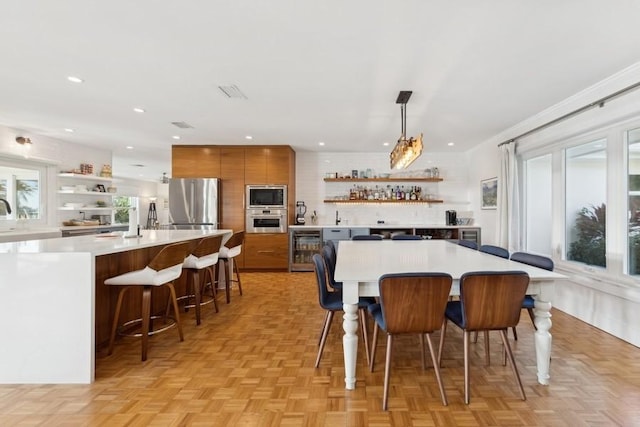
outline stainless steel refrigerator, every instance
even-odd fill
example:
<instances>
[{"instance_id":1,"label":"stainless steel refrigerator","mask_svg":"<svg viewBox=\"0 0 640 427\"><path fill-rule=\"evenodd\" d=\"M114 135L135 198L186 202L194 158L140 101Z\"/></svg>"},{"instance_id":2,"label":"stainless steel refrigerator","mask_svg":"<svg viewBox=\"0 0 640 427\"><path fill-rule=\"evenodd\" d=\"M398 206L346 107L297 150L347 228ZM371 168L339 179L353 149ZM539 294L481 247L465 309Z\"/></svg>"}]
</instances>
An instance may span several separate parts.
<instances>
[{"instance_id":1,"label":"stainless steel refrigerator","mask_svg":"<svg viewBox=\"0 0 640 427\"><path fill-rule=\"evenodd\" d=\"M185 178L183 179L170 179L169 184L169 221L173 228L178 229L216 229L220 228L221 196L221 180L217 178Z\"/></svg>"}]
</instances>

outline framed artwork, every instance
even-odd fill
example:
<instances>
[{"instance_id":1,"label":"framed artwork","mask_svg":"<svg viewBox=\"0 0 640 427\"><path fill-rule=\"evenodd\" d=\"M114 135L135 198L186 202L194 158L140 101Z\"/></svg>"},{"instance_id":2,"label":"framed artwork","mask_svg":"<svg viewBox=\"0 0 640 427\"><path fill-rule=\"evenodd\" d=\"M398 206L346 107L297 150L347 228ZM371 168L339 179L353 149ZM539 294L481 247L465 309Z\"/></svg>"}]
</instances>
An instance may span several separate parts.
<instances>
[{"instance_id":1,"label":"framed artwork","mask_svg":"<svg viewBox=\"0 0 640 427\"><path fill-rule=\"evenodd\" d=\"M497 209L497 177L487 179L481 181L481 209Z\"/></svg>"}]
</instances>

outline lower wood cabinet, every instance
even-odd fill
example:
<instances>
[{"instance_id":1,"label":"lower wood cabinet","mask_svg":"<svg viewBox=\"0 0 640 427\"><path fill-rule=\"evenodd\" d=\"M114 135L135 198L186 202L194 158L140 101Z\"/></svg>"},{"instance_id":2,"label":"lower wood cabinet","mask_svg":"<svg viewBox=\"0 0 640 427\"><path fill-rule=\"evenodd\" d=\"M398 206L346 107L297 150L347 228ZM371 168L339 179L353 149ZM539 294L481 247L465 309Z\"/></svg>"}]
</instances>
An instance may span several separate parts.
<instances>
[{"instance_id":1,"label":"lower wood cabinet","mask_svg":"<svg viewBox=\"0 0 640 427\"><path fill-rule=\"evenodd\" d=\"M243 248L244 255L244 268L250 270L288 270L288 250L289 242L287 233L275 233L255 234L247 233L245 237Z\"/></svg>"}]
</instances>

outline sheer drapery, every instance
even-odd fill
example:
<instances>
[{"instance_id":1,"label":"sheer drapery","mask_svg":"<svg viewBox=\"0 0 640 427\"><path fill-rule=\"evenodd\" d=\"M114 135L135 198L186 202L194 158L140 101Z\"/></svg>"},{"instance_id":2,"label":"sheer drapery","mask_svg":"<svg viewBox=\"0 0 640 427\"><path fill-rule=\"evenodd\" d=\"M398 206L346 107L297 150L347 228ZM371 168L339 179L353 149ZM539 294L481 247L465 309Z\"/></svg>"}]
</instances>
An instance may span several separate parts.
<instances>
[{"instance_id":1,"label":"sheer drapery","mask_svg":"<svg viewBox=\"0 0 640 427\"><path fill-rule=\"evenodd\" d=\"M520 228L520 209L519 198L518 175L517 165L515 152L516 150L516 144L514 142L501 145L501 160L500 175L498 181L498 211L499 215L498 234L499 246L508 248L510 252L522 250Z\"/></svg>"}]
</instances>

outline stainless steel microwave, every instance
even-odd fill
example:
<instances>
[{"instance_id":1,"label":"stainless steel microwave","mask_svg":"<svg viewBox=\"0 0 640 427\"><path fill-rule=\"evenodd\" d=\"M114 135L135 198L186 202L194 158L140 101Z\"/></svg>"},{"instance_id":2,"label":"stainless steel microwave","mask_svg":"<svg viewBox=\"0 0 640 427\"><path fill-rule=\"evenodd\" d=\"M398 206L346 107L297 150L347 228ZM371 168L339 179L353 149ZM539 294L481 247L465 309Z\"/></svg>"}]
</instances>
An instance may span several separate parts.
<instances>
[{"instance_id":1,"label":"stainless steel microwave","mask_svg":"<svg viewBox=\"0 0 640 427\"><path fill-rule=\"evenodd\" d=\"M246 185L246 209L287 209L287 185Z\"/></svg>"}]
</instances>

